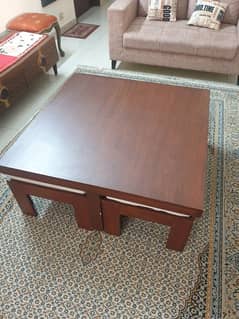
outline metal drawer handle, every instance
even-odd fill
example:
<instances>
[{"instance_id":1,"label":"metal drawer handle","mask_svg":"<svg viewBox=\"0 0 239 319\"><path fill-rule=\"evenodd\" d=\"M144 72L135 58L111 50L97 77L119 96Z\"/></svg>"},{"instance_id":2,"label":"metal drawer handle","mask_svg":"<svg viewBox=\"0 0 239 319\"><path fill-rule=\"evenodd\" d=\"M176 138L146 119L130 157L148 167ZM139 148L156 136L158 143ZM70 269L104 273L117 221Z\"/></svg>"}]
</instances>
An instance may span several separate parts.
<instances>
[{"instance_id":1,"label":"metal drawer handle","mask_svg":"<svg viewBox=\"0 0 239 319\"><path fill-rule=\"evenodd\" d=\"M10 106L10 103L8 99L9 99L9 92L6 86L0 85L0 102L3 103L6 108Z\"/></svg>"},{"instance_id":2,"label":"metal drawer handle","mask_svg":"<svg viewBox=\"0 0 239 319\"><path fill-rule=\"evenodd\" d=\"M38 57L37 62L40 68L45 72L47 72L46 68L47 66L47 59L45 55L40 51L38 53Z\"/></svg>"}]
</instances>

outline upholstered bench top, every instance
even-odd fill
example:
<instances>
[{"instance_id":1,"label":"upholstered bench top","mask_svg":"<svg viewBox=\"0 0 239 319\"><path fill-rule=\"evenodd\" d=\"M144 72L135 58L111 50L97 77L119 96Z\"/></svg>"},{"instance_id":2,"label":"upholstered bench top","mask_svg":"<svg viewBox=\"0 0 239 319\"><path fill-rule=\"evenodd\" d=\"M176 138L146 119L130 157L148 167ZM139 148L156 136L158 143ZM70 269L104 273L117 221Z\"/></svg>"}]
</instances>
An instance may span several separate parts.
<instances>
[{"instance_id":1,"label":"upholstered bench top","mask_svg":"<svg viewBox=\"0 0 239 319\"><path fill-rule=\"evenodd\" d=\"M6 27L10 30L24 31L36 33L43 33L41 32L46 31L49 29L57 22L57 18L55 16L42 13L25 13L15 17L9 21Z\"/></svg>"}]
</instances>

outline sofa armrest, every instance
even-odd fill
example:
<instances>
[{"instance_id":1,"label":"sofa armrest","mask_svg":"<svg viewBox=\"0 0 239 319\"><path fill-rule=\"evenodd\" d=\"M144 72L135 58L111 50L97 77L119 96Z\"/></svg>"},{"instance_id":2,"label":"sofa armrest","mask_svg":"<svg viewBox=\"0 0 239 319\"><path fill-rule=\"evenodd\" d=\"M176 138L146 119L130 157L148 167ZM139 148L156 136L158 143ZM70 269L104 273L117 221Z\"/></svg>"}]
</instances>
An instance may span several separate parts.
<instances>
[{"instance_id":1,"label":"sofa armrest","mask_svg":"<svg viewBox=\"0 0 239 319\"><path fill-rule=\"evenodd\" d=\"M108 9L108 21L110 32L113 31L122 34L124 33L131 23L136 17L137 13L137 0L116 0Z\"/></svg>"},{"instance_id":2,"label":"sofa armrest","mask_svg":"<svg viewBox=\"0 0 239 319\"><path fill-rule=\"evenodd\" d=\"M138 0L116 0L108 9L108 15L109 37L109 45L110 59L115 60L120 59L120 54L123 49L123 35L129 26L136 17L137 16L137 12Z\"/></svg>"},{"instance_id":3,"label":"sofa armrest","mask_svg":"<svg viewBox=\"0 0 239 319\"><path fill-rule=\"evenodd\" d=\"M239 41L239 21L238 19L237 26L237 33L238 43Z\"/></svg>"}]
</instances>

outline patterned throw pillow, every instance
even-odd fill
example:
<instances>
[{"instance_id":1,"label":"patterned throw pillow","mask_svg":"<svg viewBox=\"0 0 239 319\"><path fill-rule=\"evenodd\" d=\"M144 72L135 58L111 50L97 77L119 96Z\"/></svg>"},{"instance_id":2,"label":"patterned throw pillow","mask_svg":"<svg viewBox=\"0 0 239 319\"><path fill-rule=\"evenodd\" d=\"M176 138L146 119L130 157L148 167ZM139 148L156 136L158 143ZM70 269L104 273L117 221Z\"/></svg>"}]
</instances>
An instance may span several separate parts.
<instances>
[{"instance_id":1,"label":"patterned throw pillow","mask_svg":"<svg viewBox=\"0 0 239 319\"><path fill-rule=\"evenodd\" d=\"M211 29L218 30L220 27L221 23L223 20L227 6L228 5L222 2L214 1L197 0L196 6L188 22L188 25L192 25L209 28Z\"/></svg>"},{"instance_id":2,"label":"patterned throw pillow","mask_svg":"<svg viewBox=\"0 0 239 319\"><path fill-rule=\"evenodd\" d=\"M177 0L149 0L148 13L147 19L151 20L155 20L166 21L175 22L176 20Z\"/></svg>"}]
</instances>

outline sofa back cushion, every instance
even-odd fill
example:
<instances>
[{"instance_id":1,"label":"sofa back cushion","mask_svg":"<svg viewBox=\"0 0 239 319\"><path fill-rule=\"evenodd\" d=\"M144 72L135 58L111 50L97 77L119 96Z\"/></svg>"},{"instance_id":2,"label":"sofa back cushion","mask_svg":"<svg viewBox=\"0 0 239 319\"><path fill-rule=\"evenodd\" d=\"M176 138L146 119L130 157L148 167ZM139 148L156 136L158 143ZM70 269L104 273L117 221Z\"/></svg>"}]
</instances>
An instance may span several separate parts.
<instances>
[{"instance_id":1,"label":"sofa back cushion","mask_svg":"<svg viewBox=\"0 0 239 319\"><path fill-rule=\"evenodd\" d=\"M177 3L177 19L186 19L187 17L187 12L188 0L178 0ZM147 16L148 10L148 0L138 0L138 16Z\"/></svg>"},{"instance_id":2,"label":"sofa back cushion","mask_svg":"<svg viewBox=\"0 0 239 319\"><path fill-rule=\"evenodd\" d=\"M228 4L223 21L223 23L236 25L239 18L239 0L221 0L218 2L222 2ZM191 17L192 13L193 12L196 5L197 0L189 0L188 7L188 12L187 17L188 19Z\"/></svg>"}]
</instances>

